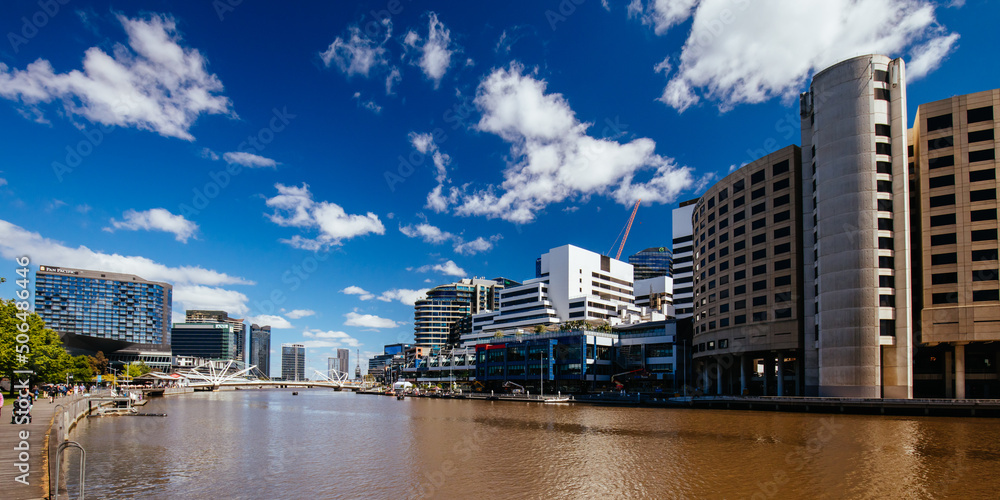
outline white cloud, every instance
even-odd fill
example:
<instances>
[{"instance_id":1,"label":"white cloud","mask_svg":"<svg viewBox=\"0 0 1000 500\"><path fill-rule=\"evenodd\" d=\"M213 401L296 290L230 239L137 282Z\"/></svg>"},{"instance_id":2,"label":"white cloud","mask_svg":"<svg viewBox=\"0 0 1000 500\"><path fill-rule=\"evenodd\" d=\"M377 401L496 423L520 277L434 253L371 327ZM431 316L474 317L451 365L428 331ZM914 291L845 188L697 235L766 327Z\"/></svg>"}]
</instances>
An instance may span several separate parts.
<instances>
[{"instance_id":1,"label":"white cloud","mask_svg":"<svg viewBox=\"0 0 1000 500\"><path fill-rule=\"evenodd\" d=\"M411 132L409 138L412 146L419 152L425 155L430 154L436 171L435 178L437 185L428 195L425 207L440 213L446 211L448 206L457 202L458 191L453 188L449 197L443 194L444 185L448 181L447 168L451 161L451 156L441 151L432 134Z\"/></svg>"},{"instance_id":2,"label":"white cloud","mask_svg":"<svg viewBox=\"0 0 1000 500\"><path fill-rule=\"evenodd\" d=\"M256 316L250 316L245 319L252 324L257 324L263 326L271 326L272 329L290 329L294 328L286 318L276 315L260 315Z\"/></svg>"},{"instance_id":3,"label":"white cloud","mask_svg":"<svg viewBox=\"0 0 1000 500\"><path fill-rule=\"evenodd\" d=\"M214 161L218 160L219 158L218 154L213 151L208 147L204 147L200 152L200 157Z\"/></svg>"},{"instance_id":4,"label":"white cloud","mask_svg":"<svg viewBox=\"0 0 1000 500\"><path fill-rule=\"evenodd\" d=\"M0 186L3 186L8 184L8 182L6 179L2 178L0 178Z\"/></svg>"},{"instance_id":5,"label":"white cloud","mask_svg":"<svg viewBox=\"0 0 1000 500\"><path fill-rule=\"evenodd\" d=\"M195 139L188 130L202 113L234 115L229 98L222 95L223 86L218 77L206 70L207 62L198 50L182 47L174 18L164 15L153 15L146 19L118 18L128 36L128 47L116 43L112 56L97 47L91 47L84 53L83 70L73 70L67 73L56 73L50 61L38 59L23 70L12 69L0 62L0 96L23 103L31 114L44 121L38 104L60 101L66 115L83 117L92 122L116 126L130 126L190 141Z\"/></svg>"},{"instance_id":6,"label":"white cloud","mask_svg":"<svg viewBox=\"0 0 1000 500\"><path fill-rule=\"evenodd\" d=\"M412 290L410 289L394 289L383 292L378 298L379 301L390 302L396 300L405 305L413 306L417 300L425 298L429 289Z\"/></svg>"},{"instance_id":7,"label":"white cloud","mask_svg":"<svg viewBox=\"0 0 1000 500\"><path fill-rule=\"evenodd\" d=\"M461 255L471 255L492 250L496 241L502 239L501 235L498 234L490 237L488 240L481 237L479 237L471 241L457 244L454 248L455 252Z\"/></svg>"},{"instance_id":8,"label":"white cloud","mask_svg":"<svg viewBox=\"0 0 1000 500\"><path fill-rule=\"evenodd\" d=\"M391 33L391 22L384 25L387 29L386 38L380 41L366 36L358 26L348 26L348 32L342 39L339 35L320 56L327 68L334 64L349 77L353 75L361 75L367 78L374 69L387 65L384 43L389 37Z\"/></svg>"},{"instance_id":9,"label":"white cloud","mask_svg":"<svg viewBox=\"0 0 1000 500\"><path fill-rule=\"evenodd\" d=\"M451 260L447 260L446 262L433 265L426 265L415 268L409 268L406 270L412 270L423 273L433 271L452 276L461 277L466 276L466 272Z\"/></svg>"},{"instance_id":10,"label":"white cloud","mask_svg":"<svg viewBox=\"0 0 1000 500\"><path fill-rule=\"evenodd\" d=\"M508 69L496 69L480 83L474 103L483 115L477 125L479 130L496 134L511 144L511 159L504 173L504 181L500 187L492 186L470 193L453 188L450 196L458 202L454 209L457 215L483 215L491 218L498 217L518 224L533 221L537 213L551 203L597 194L609 196L619 203L629 205L639 199L651 203L669 203L692 184L690 169L676 165L672 159L654 154L655 144L651 139L641 138L625 143L589 136L586 130L593 124L580 122L562 95L546 93L546 82L524 72L524 67L514 62ZM623 134L622 126L615 125L615 135Z\"/></svg>"},{"instance_id":11,"label":"white cloud","mask_svg":"<svg viewBox=\"0 0 1000 500\"><path fill-rule=\"evenodd\" d=\"M316 314L316 312L312 310L304 309L297 309L286 313L285 315L289 318L294 319L299 319L305 317L312 316Z\"/></svg>"},{"instance_id":12,"label":"white cloud","mask_svg":"<svg viewBox=\"0 0 1000 500\"><path fill-rule=\"evenodd\" d=\"M247 296L240 292L223 288L224 285L253 285L253 281L212 270L194 266L171 267L159 263L145 257L101 253L83 246L72 248L0 219L0 257L10 260L23 255L30 255L34 264L133 274L149 280L166 282L173 285L173 298L174 302L172 320L178 320L178 312L188 309L224 310L238 317L248 312ZM179 318L183 322L183 313Z\"/></svg>"},{"instance_id":13,"label":"white cloud","mask_svg":"<svg viewBox=\"0 0 1000 500\"><path fill-rule=\"evenodd\" d=\"M935 5L926 0L831 0L818 4L787 0L764 2L731 2L723 0L702 0L695 3L691 29L680 55L676 70L668 82L659 100L681 112L705 99L718 104L720 110L726 111L741 103L758 103L779 96L789 102L800 92L812 74L841 60L863 54L878 53L892 55L907 54L914 67L909 76L911 80L919 78L938 67L942 59L954 49L958 34L949 34L935 20ZM663 18L684 20L690 11L686 6ZM662 32L672 24L656 22L658 35ZM663 2L672 6L683 6L686 2Z\"/></svg>"},{"instance_id":14,"label":"white cloud","mask_svg":"<svg viewBox=\"0 0 1000 500\"><path fill-rule=\"evenodd\" d=\"M92 209L93 208L89 205L85 203L86 204L79 205L75 207L76 211L80 213L85 215L89 213Z\"/></svg>"},{"instance_id":15,"label":"white cloud","mask_svg":"<svg viewBox=\"0 0 1000 500\"><path fill-rule=\"evenodd\" d=\"M199 229L197 224L188 220L182 215L176 215L163 208L155 208L145 211L127 210L123 215L124 220L118 221L112 218L110 222L111 226L103 228L105 231L112 232L119 229L130 230L162 231L174 234L176 240L186 243Z\"/></svg>"},{"instance_id":16,"label":"white cloud","mask_svg":"<svg viewBox=\"0 0 1000 500\"><path fill-rule=\"evenodd\" d=\"M355 92L352 98L356 101L359 108L366 109L376 114L380 114L382 107L376 103L372 100L362 100L360 92Z\"/></svg>"},{"instance_id":17,"label":"white cloud","mask_svg":"<svg viewBox=\"0 0 1000 500\"><path fill-rule=\"evenodd\" d=\"M637 17L646 25L654 26L654 32L658 35L665 34L670 27L684 22L691 16L693 7L697 4L699 0L650 0L643 6L642 0L633 0L627 8L629 17Z\"/></svg>"},{"instance_id":18,"label":"white cloud","mask_svg":"<svg viewBox=\"0 0 1000 500\"><path fill-rule=\"evenodd\" d=\"M296 234L291 240L281 240L294 247L310 250L324 249L333 246L341 245L343 240L371 233L384 235L385 229L378 216L371 212L364 215L347 214L341 206L325 201L317 202L313 200L308 185L304 183L301 187L287 186L279 183L275 185L279 194L266 200L266 205L274 209L274 213L268 216L271 221L282 226L310 229L317 228L320 234L313 240Z\"/></svg>"},{"instance_id":19,"label":"white cloud","mask_svg":"<svg viewBox=\"0 0 1000 500\"><path fill-rule=\"evenodd\" d=\"M418 54L411 63L420 67L424 74L434 82L434 86L436 89L451 64L451 57L456 50L451 46L450 31L438 18L436 13L429 12L428 32L426 38L422 37L415 31L408 31L403 43Z\"/></svg>"},{"instance_id":20,"label":"white cloud","mask_svg":"<svg viewBox=\"0 0 1000 500\"><path fill-rule=\"evenodd\" d=\"M378 329L383 328L392 328L398 326L398 325L395 321L377 316L368 314L361 314L354 312L345 314L346 319L345 326L353 326Z\"/></svg>"},{"instance_id":21,"label":"white cloud","mask_svg":"<svg viewBox=\"0 0 1000 500\"><path fill-rule=\"evenodd\" d=\"M245 167L252 168L257 168L264 167L275 168L279 163L274 160L254 154L245 152L228 152L223 154L223 159L230 164L238 164Z\"/></svg>"},{"instance_id":22,"label":"white cloud","mask_svg":"<svg viewBox=\"0 0 1000 500\"><path fill-rule=\"evenodd\" d=\"M362 344L355 338L344 332L338 331L313 330L304 330L303 337L316 340L307 340L298 342L308 348L314 349L336 347L342 348L347 347L360 347Z\"/></svg>"},{"instance_id":23,"label":"white cloud","mask_svg":"<svg viewBox=\"0 0 1000 500\"><path fill-rule=\"evenodd\" d=\"M395 92L393 90L394 86L402 80L402 76L400 70L396 67L392 67L389 73L386 77L385 87L386 91L386 95L391 95Z\"/></svg>"},{"instance_id":24,"label":"white cloud","mask_svg":"<svg viewBox=\"0 0 1000 500\"><path fill-rule=\"evenodd\" d=\"M376 297L373 294L367 291L360 287L352 285L342 290L341 289L341 293L352 295L358 295L361 300L369 300Z\"/></svg>"}]
</instances>

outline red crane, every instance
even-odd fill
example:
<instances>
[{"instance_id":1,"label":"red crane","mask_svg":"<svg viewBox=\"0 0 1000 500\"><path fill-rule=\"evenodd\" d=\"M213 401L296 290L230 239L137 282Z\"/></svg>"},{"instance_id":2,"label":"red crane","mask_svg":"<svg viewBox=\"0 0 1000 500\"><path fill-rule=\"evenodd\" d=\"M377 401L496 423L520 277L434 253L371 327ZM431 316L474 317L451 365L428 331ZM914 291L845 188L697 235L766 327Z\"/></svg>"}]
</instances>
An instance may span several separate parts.
<instances>
[{"instance_id":1,"label":"red crane","mask_svg":"<svg viewBox=\"0 0 1000 500\"><path fill-rule=\"evenodd\" d=\"M642 199L638 199L634 207L625 229L623 237L615 258L617 260L619 259L622 252L630 230L631 226L633 222L638 209Z\"/></svg>"}]
</instances>

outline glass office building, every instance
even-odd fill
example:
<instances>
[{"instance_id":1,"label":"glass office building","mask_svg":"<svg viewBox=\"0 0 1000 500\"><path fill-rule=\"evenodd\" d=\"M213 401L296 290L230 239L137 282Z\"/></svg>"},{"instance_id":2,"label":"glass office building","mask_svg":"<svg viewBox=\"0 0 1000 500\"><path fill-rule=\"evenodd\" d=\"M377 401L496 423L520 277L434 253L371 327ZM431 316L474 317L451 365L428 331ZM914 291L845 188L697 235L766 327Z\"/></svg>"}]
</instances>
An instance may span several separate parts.
<instances>
[{"instance_id":1,"label":"glass office building","mask_svg":"<svg viewBox=\"0 0 1000 500\"><path fill-rule=\"evenodd\" d=\"M271 326L260 326L256 324L251 324L250 331L250 343L248 364L255 365L265 376L270 377L270 342Z\"/></svg>"},{"instance_id":2,"label":"glass office building","mask_svg":"<svg viewBox=\"0 0 1000 500\"><path fill-rule=\"evenodd\" d=\"M306 380L305 371L305 346L301 344L282 344L281 371L282 379L286 381L302 381Z\"/></svg>"},{"instance_id":3,"label":"glass office building","mask_svg":"<svg viewBox=\"0 0 1000 500\"><path fill-rule=\"evenodd\" d=\"M634 281L667 276L671 276L672 254L670 250L664 247L651 247L636 253L628 257L628 262L633 265Z\"/></svg>"}]
</instances>

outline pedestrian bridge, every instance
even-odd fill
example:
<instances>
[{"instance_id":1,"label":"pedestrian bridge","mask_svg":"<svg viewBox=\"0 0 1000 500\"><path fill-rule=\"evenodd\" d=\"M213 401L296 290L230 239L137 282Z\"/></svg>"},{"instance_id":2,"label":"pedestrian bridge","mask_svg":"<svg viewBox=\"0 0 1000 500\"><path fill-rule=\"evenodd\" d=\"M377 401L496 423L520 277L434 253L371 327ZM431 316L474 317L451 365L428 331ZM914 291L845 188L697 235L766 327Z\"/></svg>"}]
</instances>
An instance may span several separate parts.
<instances>
[{"instance_id":1,"label":"pedestrian bridge","mask_svg":"<svg viewBox=\"0 0 1000 500\"><path fill-rule=\"evenodd\" d=\"M278 387L325 388L339 390L359 390L363 388L362 382L348 380L349 374L334 371L329 375L316 370L318 380L303 380L299 381L271 380L257 369L256 365L250 365L234 360L223 361L210 361L189 369L178 370L170 374L152 372L147 375L154 379L172 382L183 387L189 387L197 391L212 391L224 388L255 388ZM155 393L158 388L151 388L144 392Z\"/></svg>"}]
</instances>

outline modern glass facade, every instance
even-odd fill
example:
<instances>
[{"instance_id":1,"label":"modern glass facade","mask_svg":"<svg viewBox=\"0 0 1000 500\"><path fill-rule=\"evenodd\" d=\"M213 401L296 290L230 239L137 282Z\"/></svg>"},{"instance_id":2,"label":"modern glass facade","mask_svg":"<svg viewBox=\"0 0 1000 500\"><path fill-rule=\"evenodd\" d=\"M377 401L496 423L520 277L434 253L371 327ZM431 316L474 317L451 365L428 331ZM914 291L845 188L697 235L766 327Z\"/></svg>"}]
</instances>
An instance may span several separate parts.
<instances>
[{"instance_id":1,"label":"modern glass facade","mask_svg":"<svg viewBox=\"0 0 1000 500\"><path fill-rule=\"evenodd\" d=\"M305 346L301 344L282 344L281 371L282 379L286 381L302 381L306 380L305 371Z\"/></svg>"},{"instance_id":2,"label":"modern glass facade","mask_svg":"<svg viewBox=\"0 0 1000 500\"><path fill-rule=\"evenodd\" d=\"M484 311L499 309L499 292L505 285L492 280L478 279L464 279L458 282L439 286L429 290L425 299L415 301L415 343L420 346L437 347L449 344L449 336L452 325L463 318Z\"/></svg>"},{"instance_id":3,"label":"modern glass facade","mask_svg":"<svg viewBox=\"0 0 1000 500\"><path fill-rule=\"evenodd\" d=\"M595 337L595 332L581 333L566 333L504 338L495 343L476 345L475 378L486 387L494 390L503 389L503 385L509 381L517 384L534 393L539 392L543 383L546 392L580 392L590 387L598 381L607 381L613 370L611 359L613 334L602 340Z\"/></svg>"},{"instance_id":4,"label":"modern glass facade","mask_svg":"<svg viewBox=\"0 0 1000 500\"><path fill-rule=\"evenodd\" d=\"M227 323L179 323L173 325L172 334L172 351L174 356L188 356L213 360L226 360L235 359L236 347L234 341L234 327Z\"/></svg>"},{"instance_id":5,"label":"modern glass facade","mask_svg":"<svg viewBox=\"0 0 1000 500\"><path fill-rule=\"evenodd\" d=\"M231 318L226 311L210 310L187 310L185 314L185 322L190 323L227 323L233 326L232 333L233 337L231 341L235 348L234 360L246 362L245 352L246 340L246 326L243 319Z\"/></svg>"},{"instance_id":6,"label":"modern glass facade","mask_svg":"<svg viewBox=\"0 0 1000 500\"><path fill-rule=\"evenodd\" d=\"M664 247L651 247L636 253L628 257L628 262L633 265L634 281L666 276L671 276L672 254L670 250Z\"/></svg>"},{"instance_id":7,"label":"modern glass facade","mask_svg":"<svg viewBox=\"0 0 1000 500\"><path fill-rule=\"evenodd\" d=\"M50 328L58 332L64 343L71 351L94 352L102 350L107 354L125 348L139 348L149 350L169 350L172 289L170 284L145 280L135 275L45 266L41 266L36 274L35 310Z\"/></svg>"},{"instance_id":8,"label":"modern glass facade","mask_svg":"<svg viewBox=\"0 0 1000 500\"><path fill-rule=\"evenodd\" d=\"M270 378L270 340L271 326L260 326L256 324L252 324L250 328L250 348L249 350L250 358L247 363L257 366L261 373Z\"/></svg>"}]
</instances>

